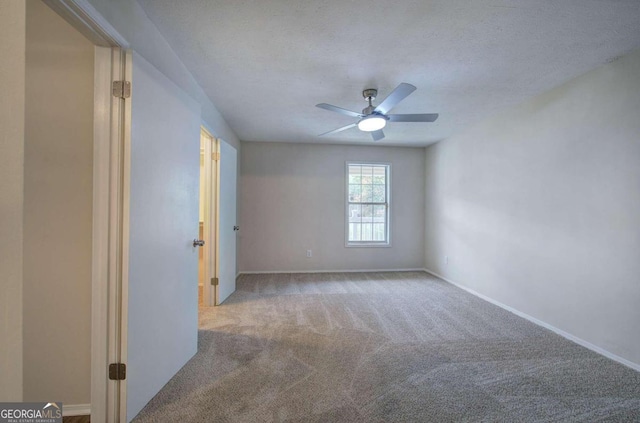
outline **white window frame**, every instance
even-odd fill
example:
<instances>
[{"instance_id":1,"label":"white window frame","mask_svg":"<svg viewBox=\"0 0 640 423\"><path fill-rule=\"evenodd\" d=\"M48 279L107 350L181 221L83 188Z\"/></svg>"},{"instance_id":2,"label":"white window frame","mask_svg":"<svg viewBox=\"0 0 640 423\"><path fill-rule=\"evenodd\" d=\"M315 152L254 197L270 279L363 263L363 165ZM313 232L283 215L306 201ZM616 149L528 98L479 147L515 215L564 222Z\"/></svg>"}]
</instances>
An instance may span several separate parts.
<instances>
[{"instance_id":1,"label":"white window frame","mask_svg":"<svg viewBox=\"0 0 640 423\"><path fill-rule=\"evenodd\" d=\"M368 248L386 248L391 247L391 206L392 202L391 195L391 185L392 163L388 162L362 161L345 161L345 194L344 192L345 205L344 220L345 218L345 247L352 248L357 248L361 247ZM349 241L349 204L363 204L361 203L349 203L349 165L355 165L364 166L368 165L375 166L385 166L386 168L386 226L385 230L387 235L386 241ZM384 203L375 203L379 205Z\"/></svg>"}]
</instances>

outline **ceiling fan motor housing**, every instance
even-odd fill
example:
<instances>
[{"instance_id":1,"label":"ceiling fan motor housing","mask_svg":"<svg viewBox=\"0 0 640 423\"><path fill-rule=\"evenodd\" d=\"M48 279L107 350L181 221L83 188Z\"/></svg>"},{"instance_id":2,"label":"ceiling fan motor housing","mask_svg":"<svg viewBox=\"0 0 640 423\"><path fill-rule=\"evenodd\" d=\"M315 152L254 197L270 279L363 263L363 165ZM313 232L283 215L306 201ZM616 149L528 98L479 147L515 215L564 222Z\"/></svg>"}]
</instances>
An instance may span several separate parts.
<instances>
[{"instance_id":1,"label":"ceiling fan motor housing","mask_svg":"<svg viewBox=\"0 0 640 423\"><path fill-rule=\"evenodd\" d=\"M370 105L362 110L362 114L365 115L369 115L373 113L375 108L374 106Z\"/></svg>"},{"instance_id":2,"label":"ceiling fan motor housing","mask_svg":"<svg viewBox=\"0 0 640 423\"><path fill-rule=\"evenodd\" d=\"M375 99L377 95L377 90L375 89L365 89L362 94L365 99L370 101L375 100Z\"/></svg>"}]
</instances>

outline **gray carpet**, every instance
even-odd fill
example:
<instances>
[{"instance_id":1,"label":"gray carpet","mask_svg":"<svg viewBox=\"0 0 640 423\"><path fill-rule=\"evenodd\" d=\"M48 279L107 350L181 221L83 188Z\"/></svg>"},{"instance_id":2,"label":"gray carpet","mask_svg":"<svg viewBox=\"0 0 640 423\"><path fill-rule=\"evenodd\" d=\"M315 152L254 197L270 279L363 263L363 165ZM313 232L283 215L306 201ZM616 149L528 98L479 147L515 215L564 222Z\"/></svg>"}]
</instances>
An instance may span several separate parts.
<instances>
[{"instance_id":1,"label":"gray carpet","mask_svg":"<svg viewBox=\"0 0 640 423\"><path fill-rule=\"evenodd\" d=\"M139 422L484 422L640 422L640 374L422 272L242 275L235 293L220 307L200 310L199 351L134 420Z\"/></svg>"}]
</instances>

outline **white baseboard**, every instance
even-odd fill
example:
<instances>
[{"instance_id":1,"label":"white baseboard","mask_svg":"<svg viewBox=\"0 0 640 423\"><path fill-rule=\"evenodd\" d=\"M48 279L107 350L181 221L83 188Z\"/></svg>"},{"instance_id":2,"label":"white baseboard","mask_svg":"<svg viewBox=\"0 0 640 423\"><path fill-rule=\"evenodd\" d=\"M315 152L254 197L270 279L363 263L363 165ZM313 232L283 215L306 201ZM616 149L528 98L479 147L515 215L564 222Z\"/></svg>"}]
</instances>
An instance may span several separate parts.
<instances>
[{"instance_id":1,"label":"white baseboard","mask_svg":"<svg viewBox=\"0 0 640 423\"><path fill-rule=\"evenodd\" d=\"M83 404L69 405L63 404L63 416L74 416L91 415L91 404Z\"/></svg>"},{"instance_id":2,"label":"white baseboard","mask_svg":"<svg viewBox=\"0 0 640 423\"><path fill-rule=\"evenodd\" d=\"M405 268L403 269L353 269L331 270L290 270L268 271L243 271L239 272L239 275L248 274L293 274L316 273L353 273L376 272L402 272L417 271L421 272L426 270L422 268Z\"/></svg>"},{"instance_id":3,"label":"white baseboard","mask_svg":"<svg viewBox=\"0 0 640 423\"><path fill-rule=\"evenodd\" d=\"M633 369L640 372L640 364L629 361L589 342L575 336L558 328L502 303L455 282L425 267L424 271L442 280L468 292L473 295L527 320L539 326L546 328L571 341L584 347Z\"/></svg>"}]
</instances>

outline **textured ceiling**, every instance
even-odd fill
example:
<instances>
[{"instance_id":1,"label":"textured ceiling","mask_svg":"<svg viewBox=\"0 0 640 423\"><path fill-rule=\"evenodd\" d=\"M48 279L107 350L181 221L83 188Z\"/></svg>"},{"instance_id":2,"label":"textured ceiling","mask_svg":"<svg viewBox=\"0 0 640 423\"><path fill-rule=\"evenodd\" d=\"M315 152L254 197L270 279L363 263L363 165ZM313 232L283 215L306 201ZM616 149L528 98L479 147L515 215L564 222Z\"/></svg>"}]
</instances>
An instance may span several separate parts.
<instances>
[{"instance_id":1,"label":"textured ceiling","mask_svg":"<svg viewBox=\"0 0 640 423\"><path fill-rule=\"evenodd\" d=\"M378 88L380 101L401 82L411 83L419 88L395 109L393 113L441 113L436 123L390 123L385 130L387 137L377 144L423 146L445 138L475 122L545 91L640 47L640 0L484 0L464 1L290 0L137 0L189 69L242 141L322 142L372 144L370 136L354 128L330 137L317 138L318 134L352 123L354 119L316 108L315 104L323 102L358 111L366 106L360 92L366 88Z\"/></svg>"}]
</instances>

